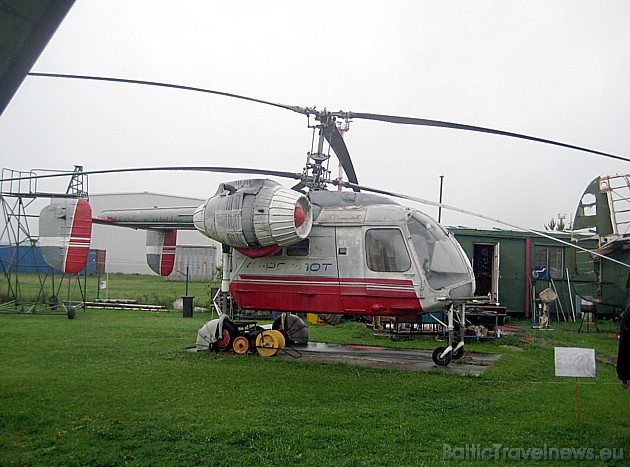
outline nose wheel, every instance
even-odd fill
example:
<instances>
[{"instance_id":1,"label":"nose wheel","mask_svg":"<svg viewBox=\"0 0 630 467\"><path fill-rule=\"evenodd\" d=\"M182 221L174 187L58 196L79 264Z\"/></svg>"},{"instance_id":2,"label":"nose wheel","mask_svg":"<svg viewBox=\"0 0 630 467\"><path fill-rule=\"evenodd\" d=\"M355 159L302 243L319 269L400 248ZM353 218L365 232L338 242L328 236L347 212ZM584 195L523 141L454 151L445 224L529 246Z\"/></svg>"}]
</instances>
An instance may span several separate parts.
<instances>
[{"instance_id":1,"label":"nose wheel","mask_svg":"<svg viewBox=\"0 0 630 467\"><path fill-rule=\"evenodd\" d=\"M447 366L451 363L452 359L452 352L450 349L447 353L447 347L442 346L434 349L432 355L432 359L435 364L439 366Z\"/></svg>"},{"instance_id":2,"label":"nose wheel","mask_svg":"<svg viewBox=\"0 0 630 467\"><path fill-rule=\"evenodd\" d=\"M454 348L454 305L450 306L447 313L448 321L446 325L448 336L448 346L443 346L435 348L432 353L432 359L435 364L439 366L448 366L453 360L457 360L463 357L465 352L464 347L465 312L465 304L461 304L460 317L459 315L460 329L460 341Z\"/></svg>"}]
</instances>

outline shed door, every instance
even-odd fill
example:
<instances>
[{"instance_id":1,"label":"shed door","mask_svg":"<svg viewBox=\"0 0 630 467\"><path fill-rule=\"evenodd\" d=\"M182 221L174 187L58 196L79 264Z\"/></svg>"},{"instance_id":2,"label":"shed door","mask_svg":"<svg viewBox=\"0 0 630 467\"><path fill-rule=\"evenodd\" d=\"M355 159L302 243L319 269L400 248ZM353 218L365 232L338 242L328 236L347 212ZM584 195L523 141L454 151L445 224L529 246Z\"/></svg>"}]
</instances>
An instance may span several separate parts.
<instances>
[{"instance_id":1,"label":"shed door","mask_svg":"<svg viewBox=\"0 0 630 467\"><path fill-rule=\"evenodd\" d=\"M493 299L498 302L499 292L500 267L500 243L497 242L494 246L493 265L492 289L491 291Z\"/></svg>"},{"instance_id":2,"label":"shed door","mask_svg":"<svg viewBox=\"0 0 630 467\"><path fill-rule=\"evenodd\" d=\"M499 282L500 243L494 244L474 244L473 261L473 270L476 284L475 293L478 296L484 296L491 295L494 300L498 300Z\"/></svg>"}]
</instances>

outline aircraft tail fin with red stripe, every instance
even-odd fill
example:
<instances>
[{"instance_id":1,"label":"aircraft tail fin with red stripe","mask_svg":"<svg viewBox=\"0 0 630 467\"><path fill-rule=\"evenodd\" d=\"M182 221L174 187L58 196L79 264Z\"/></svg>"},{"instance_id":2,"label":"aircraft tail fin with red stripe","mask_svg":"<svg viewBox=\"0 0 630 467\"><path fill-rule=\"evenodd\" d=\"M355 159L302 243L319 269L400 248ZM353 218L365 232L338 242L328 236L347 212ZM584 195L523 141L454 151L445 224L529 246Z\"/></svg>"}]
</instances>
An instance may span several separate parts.
<instances>
[{"instance_id":1,"label":"aircraft tail fin with red stripe","mask_svg":"<svg viewBox=\"0 0 630 467\"><path fill-rule=\"evenodd\" d=\"M162 276L169 276L173 270L175 259L177 234L177 230L147 230L146 250L147 262L151 269L158 274Z\"/></svg>"},{"instance_id":2,"label":"aircraft tail fin with red stripe","mask_svg":"<svg viewBox=\"0 0 630 467\"><path fill-rule=\"evenodd\" d=\"M41 211L39 227L40 231L38 245L47 264L60 271L71 274L79 273L86 266L90 244L92 228L92 212L90 204L84 199L68 199L61 201L57 201L47 206Z\"/></svg>"}]
</instances>

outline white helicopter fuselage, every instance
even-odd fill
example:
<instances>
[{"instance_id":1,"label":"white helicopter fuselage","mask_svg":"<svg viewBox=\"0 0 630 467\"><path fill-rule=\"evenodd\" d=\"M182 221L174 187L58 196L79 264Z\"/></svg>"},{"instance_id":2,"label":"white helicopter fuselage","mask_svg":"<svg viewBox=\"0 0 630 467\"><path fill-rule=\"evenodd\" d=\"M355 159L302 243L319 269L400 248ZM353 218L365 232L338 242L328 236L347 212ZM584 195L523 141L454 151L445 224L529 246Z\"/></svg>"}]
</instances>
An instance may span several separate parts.
<instances>
[{"instance_id":1,"label":"white helicopter fuselage","mask_svg":"<svg viewBox=\"0 0 630 467\"><path fill-rule=\"evenodd\" d=\"M474 292L474 276L469 263L459 244L437 222L416 210L398 205L387 198L360 193L319 191L310 193L310 200L313 206L313 226L307 238L298 243L284 247L275 254L253 259L234 250L230 275L230 292L240 307L244 309L362 315L407 315L444 309L455 299L472 296Z\"/></svg>"}]
</instances>

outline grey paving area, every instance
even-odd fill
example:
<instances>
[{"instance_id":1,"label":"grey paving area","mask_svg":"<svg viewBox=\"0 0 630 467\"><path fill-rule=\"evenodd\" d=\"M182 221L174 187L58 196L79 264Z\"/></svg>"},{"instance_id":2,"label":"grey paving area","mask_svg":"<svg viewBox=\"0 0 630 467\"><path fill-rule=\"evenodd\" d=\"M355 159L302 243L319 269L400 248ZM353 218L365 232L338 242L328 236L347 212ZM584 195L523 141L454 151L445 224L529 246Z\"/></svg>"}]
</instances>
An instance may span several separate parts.
<instances>
[{"instance_id":1,"label":"grey paving area","mask_svg":"<svg viewBox=\"0 0 630 467\"><path fill-rule=\"evenodd\" d=\"M464 357L451 363L447 368L435 365L432 359L432 351L428 350L391 349L381 347L359 346L350 346L316 343L309 343L308 346L294 349L288 349L280 354L280 358L293 358L298 361L311 362L336 363L386 369L393 369L405 371L423 371L436 370L448 373L456 373L478 375L484 372L491 364L499 359L501 355L489 354L466 353Z\"/></svg>"}]
</instances>

